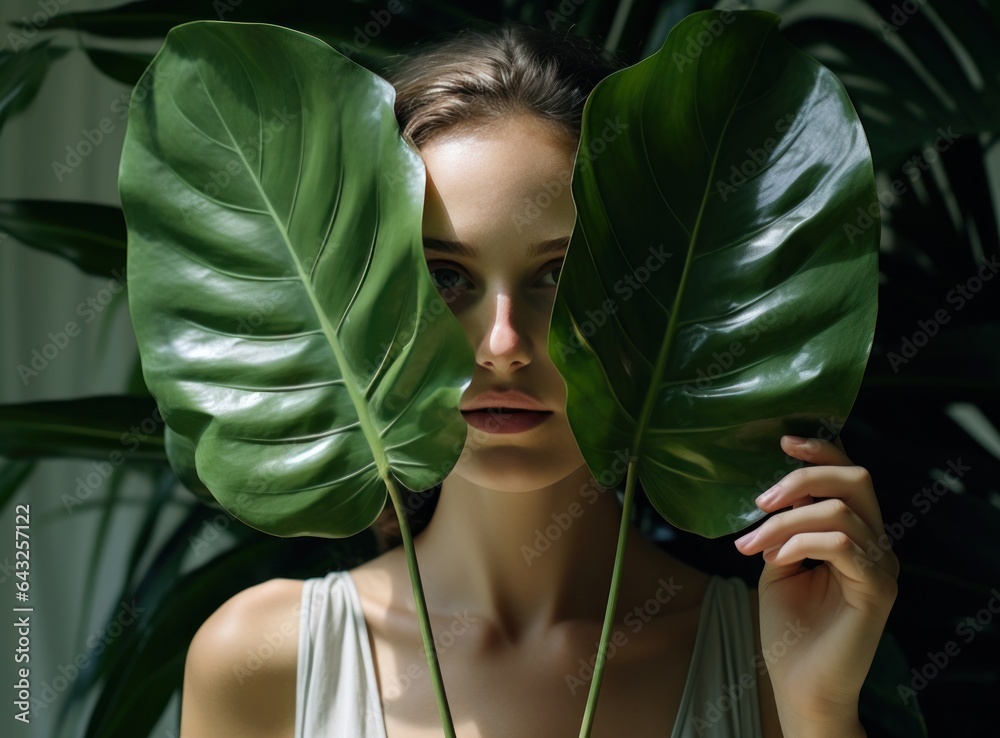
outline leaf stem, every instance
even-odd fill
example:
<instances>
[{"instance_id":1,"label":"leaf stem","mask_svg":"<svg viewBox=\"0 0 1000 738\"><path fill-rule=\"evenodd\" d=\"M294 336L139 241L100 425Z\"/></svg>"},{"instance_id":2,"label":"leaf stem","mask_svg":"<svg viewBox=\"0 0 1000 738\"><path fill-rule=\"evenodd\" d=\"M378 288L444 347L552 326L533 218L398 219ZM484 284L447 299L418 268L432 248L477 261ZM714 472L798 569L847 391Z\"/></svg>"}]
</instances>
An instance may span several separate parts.
<instances>
[{"instance_id":1,"label":"leaf stem","mask_svg":"<svg viewBox=\"0 0 1000 738\"><path fill-rule=\"evenodd\" d=\"M399 491L392 476L385 477L389 495L398 519L406 561L413 590L422 639L444 731L447 738L456 738L455 731L447 700L431 629L410 530Z\"/></svg>"},{"instance_id":2,"label":"leaf stem","mask_svg":"<svg viewBox=\"0 0 1000 738\"><path fill-rule=\"evenodd\" d=\"M580 738L589 738L596 709L596 705L603 676L605 661L616 609L621 580L621 575L631 519L631 510L637 473L636 466L636 458L629 460L621 521L608 603L596 662L580 734Z\"/></svg>"}]
</instances>

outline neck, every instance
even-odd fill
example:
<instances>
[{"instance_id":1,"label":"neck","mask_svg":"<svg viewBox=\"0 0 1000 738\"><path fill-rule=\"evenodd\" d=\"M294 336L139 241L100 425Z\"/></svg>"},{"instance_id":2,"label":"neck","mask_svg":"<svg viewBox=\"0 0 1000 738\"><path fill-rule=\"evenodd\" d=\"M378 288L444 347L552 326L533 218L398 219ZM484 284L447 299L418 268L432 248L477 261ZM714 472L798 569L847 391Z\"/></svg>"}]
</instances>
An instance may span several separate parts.
<instances>
[{"instance_id":1,"label":"neck","mask_svg":"<svg viewBox=\"0 0 1000 738\"><path fill-rule=\"evenodd\" d=\"M622 511L614 491L597 485L585 464L572 474L549 487L528 492L509 492L485 488L452 474L443 481L439 502L429 524L414 540L427 602L445 613L462 608L491 620L512 640L533 631L543 632L561 620L603 621L609 593ZM644 545L651 546L631 524L625 561L636 563Z\"/></svg>"}]
</instances>

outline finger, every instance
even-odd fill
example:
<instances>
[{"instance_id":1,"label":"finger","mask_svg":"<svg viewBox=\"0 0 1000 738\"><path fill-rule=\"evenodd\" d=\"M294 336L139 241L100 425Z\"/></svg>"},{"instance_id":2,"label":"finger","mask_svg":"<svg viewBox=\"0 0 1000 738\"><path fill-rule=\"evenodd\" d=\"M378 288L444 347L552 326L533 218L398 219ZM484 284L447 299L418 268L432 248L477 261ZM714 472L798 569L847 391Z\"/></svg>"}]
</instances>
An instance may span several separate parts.
<instances>
[{"instance_id":1,"label":"finger","mask_svg":"<svg viewBox=\"0 0 1000 738\"><path fill-rule=\"evenodd\" d=\"M849 603L863 610L876 605L880 609L887 604L891 606L897 591L896 579L883 568L871 564L866 554L848 535L841 531L799 532L778 548L765 554L764 558L771 566L786 566L808 558L827 562L833 569L844 590L845 597Z\"/></svg>"},{"instance_id":2,"label":"finger","mask_svg":"<svg viewBox=\"0 0 1000 738\"><path fill-rule=\"evenodd\" d=\"M813 464L853 465L842 446L820 438L807 438L800 441L798 437L785 435L781 437L780 444L785 453Z\"/></svg>"},{"instance_id":3,"label":"finger","mask_svg":"<svg viewBox=\"0 0 1000 738\"><path fill-rule=\"evenodd\" d=\"M897 577L900 569L898 559L892 551L873 542L877 539L865 522L840 498L828 498L794 509L778 513L768 518L754 530L734 541L738 549L747 556L781 546L797 534L804 532L845 532L867 555L864 560L855 561L856 566L878 566L892 577Z\"/></svg>"},{"instance_id":4,"label":"finger","mask_svg":"<svg viewBox=\"0 0 1000 738\"><path fill-rule=\"evenodd\" d=\"M854 543L863 549L871 535L871 531L860 517L842 499L830 498L796 509L784 511L770 517L753 531L734 542L743 554L751 555L785 543L795 535L806 532L842 532L848 535Z\"/></svg>"},{"instance_id":5,"label":"finger","mask_svg":"<svg viewBox=\"0 0 1000 738\"><path fill-rule=\"evenodd\" d=\"M779 510L790 506L796 509L809 504L809 500L835 498L843 500L864 522L876 538L884 534L883 521L870 474L864 466L832 466L804 466L791 471L755 500L758 507L767 512Z\"/></svg>"}]
</instances>

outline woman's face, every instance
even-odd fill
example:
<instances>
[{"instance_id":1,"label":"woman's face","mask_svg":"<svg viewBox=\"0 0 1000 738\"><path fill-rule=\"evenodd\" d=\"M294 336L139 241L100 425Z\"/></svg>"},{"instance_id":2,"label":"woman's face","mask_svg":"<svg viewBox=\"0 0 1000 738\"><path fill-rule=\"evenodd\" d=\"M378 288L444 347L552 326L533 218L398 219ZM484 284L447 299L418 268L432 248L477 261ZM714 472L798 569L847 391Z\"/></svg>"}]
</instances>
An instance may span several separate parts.
<instances>
[{"instance_id":1,"label":"woman's face","mask_svg":"<svg viewBox=\"0 0 1000 738\"><path fill-rule=\"evenodd\" d=\"M449 130L425 143L421 150L427 173L423 231L427 267L441 294L464 329L475 353L476 367L471 383L460 400L463 409L485 391L515 389L527 394L551 412L537 426L516 432L492 432L472 426L477 416L493 430L510 429L530 416L491 412L466 417L470 425L463 455L451 473L484 488L530 492L556 483L585 464L565 416L565 385L548 355L547 333L560 265L575 222L575 210L569 185L576 149L537 117L510 117L479 132ZM441 242L460 242L468 253L458 254Z\"/></svg>"}]
</instances>

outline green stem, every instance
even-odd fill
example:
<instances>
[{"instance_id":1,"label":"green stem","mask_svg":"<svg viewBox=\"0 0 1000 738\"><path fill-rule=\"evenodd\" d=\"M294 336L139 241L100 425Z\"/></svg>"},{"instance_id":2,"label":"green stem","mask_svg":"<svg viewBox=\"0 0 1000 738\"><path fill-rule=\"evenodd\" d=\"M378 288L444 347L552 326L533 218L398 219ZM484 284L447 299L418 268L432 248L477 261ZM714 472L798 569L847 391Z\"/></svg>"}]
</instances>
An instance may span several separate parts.
<instances>
[{"instance_id":1,"label":"green stem","mask_svg":"<svg viewBox=\"0 0 1000 738\"><path fill-rule=\"evenodd\" d=\"M631 519L631 511L636 478L636 458L631 458L628 467L622 515L609 597L597 658L580 733L580 738L589 738L604 670L607 650L613 624L620 586L625 550L628 538Z\"/></svg>"},{"instance_id":2,"label":"green stem","mask_svg":"<svg viewBox=\"0 0 1000 738\"><path fill-rule=\"evenodd\" d=\"M413 548L412 537L399 492L394 480L391 476L385 479L388 491L398 519L403 546L410 576L421 634L444 732L447 738L456 738L455 731L446 696L428 615L415 553Z\"/></svg>"}]
</instances>

